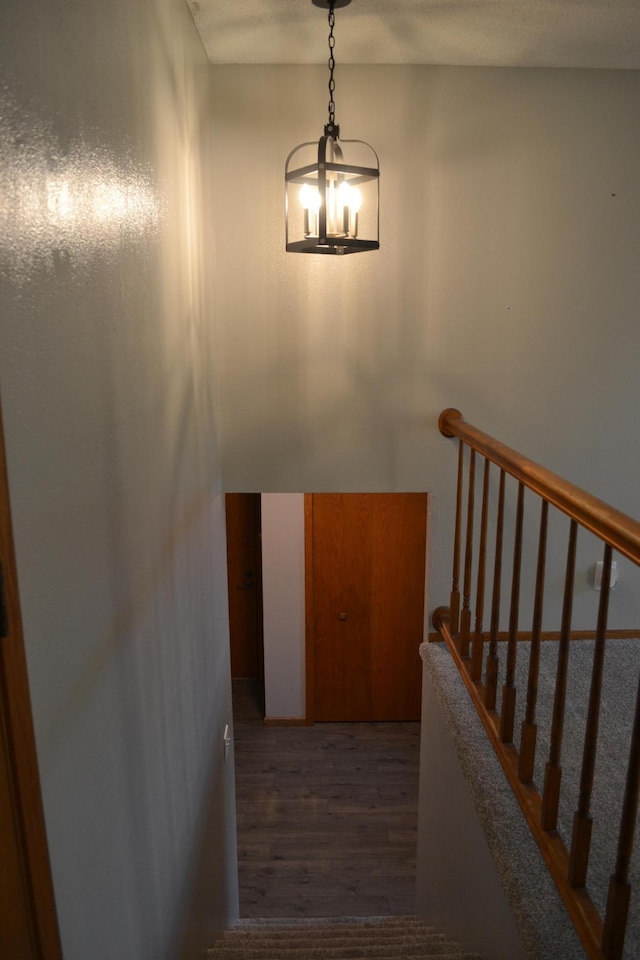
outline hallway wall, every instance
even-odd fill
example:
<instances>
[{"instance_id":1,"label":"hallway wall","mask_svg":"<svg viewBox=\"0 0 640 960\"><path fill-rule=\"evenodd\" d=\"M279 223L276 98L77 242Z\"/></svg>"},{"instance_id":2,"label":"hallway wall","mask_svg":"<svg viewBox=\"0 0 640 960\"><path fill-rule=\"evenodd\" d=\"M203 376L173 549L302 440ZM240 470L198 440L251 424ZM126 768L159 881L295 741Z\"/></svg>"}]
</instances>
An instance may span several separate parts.
<instances>
[{"instance_id":1,"label":"hallway wall","mask_svg":"<svg viewBox=\"0 0 640 960\"><path fill-rule=\"evenodd\" d=\"M304 494L263 494L261 500L262 526L261 530L264 655L265 674L264 678L265 716L270 719L299 718L306 716L305 679L305 519Z\"/></svg>"},{"instance_id":2,"label":"hallway wall","mask_svg":"<svg viewBox=\"0 0 640 960\"><path fill-rule=\"evenodd\" d=\"M212 73L216 130L214 200L218 228L216 301L220 327L223 475L226 489L264 491L431 491L431 607L446 602L450 585L456 447L436 431L440 410L455 405L473 423L632 515L640 516L636 479L640 456L636 359L640 352L638 249L640 245L640 128L632 121L640 106L640 75L636 72L339 65L336 74L337 118L345 138L365 138L379 151L381 171L381 250L345 258L286 255L283 223L284 163L295 144L320 137L326 117L326 67L301 66L215 66ZM589 579L601 551L583 536L576 580L575 626L594 629L597 598ZM560 525L551 535L546 627L558 630L567 527ZM637 627L640 595L636 573L624 563L612 603L610 624ZM523 629L531 625L531 609L526 596L522 604Z\"/></svg>"},{"instance_id":3,"label":"hallway wall","mask_svg":"<svg viewBox=\"0 0 640 960\"><path fill-rule=\"evenodd\" d=\"M173 960L199 955L237 908L233 774L223 760L223 725L231 720L223 499L218 445L217 354L212 319L212 238L209 194L210 114L209 67L185 5L168 0L97 0L21 3L7 0L0 15L0 375L25 633L47 827L65 960Z\"/></svg>"}]
</instances>

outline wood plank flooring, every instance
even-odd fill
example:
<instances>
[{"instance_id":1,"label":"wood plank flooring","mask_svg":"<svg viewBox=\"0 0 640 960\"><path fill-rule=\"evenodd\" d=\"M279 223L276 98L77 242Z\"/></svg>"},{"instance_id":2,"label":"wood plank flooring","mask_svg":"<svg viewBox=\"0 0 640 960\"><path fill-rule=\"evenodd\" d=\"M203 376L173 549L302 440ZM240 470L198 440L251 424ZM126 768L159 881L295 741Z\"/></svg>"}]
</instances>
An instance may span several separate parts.
<instances>
[{"instance_id":1,"label":"wood plank flooring","mask_svg":"<svg viewBox=\"0 0 640 960\"><path fill-rule=\"evenodd\" d=\"M248 681L233 681L234 723L240 901L240 917L325 917L406 915L415 913L415 872L419 746L419 723L323 723L308 727L264 727L255 688Z\"/></svg>"}]
</instances>

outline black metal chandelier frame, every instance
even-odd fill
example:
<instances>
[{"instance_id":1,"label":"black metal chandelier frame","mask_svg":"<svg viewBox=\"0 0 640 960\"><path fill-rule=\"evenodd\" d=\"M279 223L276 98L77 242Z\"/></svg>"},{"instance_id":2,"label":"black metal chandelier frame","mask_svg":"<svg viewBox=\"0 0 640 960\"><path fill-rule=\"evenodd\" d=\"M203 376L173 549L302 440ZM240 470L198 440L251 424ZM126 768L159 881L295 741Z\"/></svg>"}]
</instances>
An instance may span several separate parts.
<instances>
[{"instance_id":1,"label":"black metal chandelier frame","mask_svg":"<svg viewBox=\"0 0 640 960\"><path fill-rule=\"evenodd\" d=\"M295 147L288 156L285 167L285 213L286 251L291 252L328 254L349 254L379 248L379 159L374 149L363 140L340 140L340 128L335 120L334 39L335 8L346 6L351 0L312 0L313 4L328 10L329 34L329 117L322 136L317 143L317 153L313 161L290 169L292 162L299 152L309 160L309 148L316 147L316 141L309 141ZM369 183L369 205L375 200L375 213L368 218L370 237L358 235L358 208L336 207L338 193L343 186L350 190ZM296 229L290 222L294 217L291 186L295 184L308 188L316 198L313 215L305 209L303 224ZM375 165L344 162L343 146L346 152L353 147L359 147L369 151Z\"/></svg>"}]
</instances>

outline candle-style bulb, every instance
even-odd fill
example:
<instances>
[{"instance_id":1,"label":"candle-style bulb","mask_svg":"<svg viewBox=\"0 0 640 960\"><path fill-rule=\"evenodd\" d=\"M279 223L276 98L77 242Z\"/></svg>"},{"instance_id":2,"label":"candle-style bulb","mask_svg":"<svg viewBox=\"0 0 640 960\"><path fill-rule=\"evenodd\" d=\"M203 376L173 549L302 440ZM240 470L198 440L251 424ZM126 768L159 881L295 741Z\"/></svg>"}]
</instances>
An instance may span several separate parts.
<instances>
[{"instance_id":1,"label":"candle-style bulb","mask_svg":"<svg viewBox=\"0 0 640 960\"><path fill-rule=\"evenodd\" d=\"M349 206L353 214L357 214L361 208L362 198L361 191L356 187L350 187L350 199Z\"/></svg>"},{"instance_id":2,"label":"candle-style bulb","mask_svg":"<svg viewBox=\"0 0 640 960\"><path fill-rule=\"evenodd\" d=\"M343 230L346 236L357 237L358 229L358 213L360 209L362 200L361 193L359 189L350 185L347 181L343 181L338 189L339 205L342 209Z\"/></svg>"},{"instance_id":3,"label":"candle-style bulb","mask_svg":"<svg viewBox=\"0 0 640 960\"><path fill-rule=\"evenodd\" d=\"M320 194L317 188L307 183L303 183L299 195L301 204L304 210L304 232L305 236L316 235L318 231L317 226L317 217L321 202Z\"/></svg>"}]
</instances>

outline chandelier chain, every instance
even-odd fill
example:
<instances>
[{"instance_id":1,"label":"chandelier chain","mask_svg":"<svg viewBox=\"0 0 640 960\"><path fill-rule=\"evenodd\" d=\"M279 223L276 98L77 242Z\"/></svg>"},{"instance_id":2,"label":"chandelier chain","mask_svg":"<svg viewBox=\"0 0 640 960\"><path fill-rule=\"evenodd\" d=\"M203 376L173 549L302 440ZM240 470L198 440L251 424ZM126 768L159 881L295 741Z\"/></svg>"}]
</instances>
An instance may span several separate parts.
<instances>
[{"instance_id":1,"label":"chandelier chain","mask_svg":"<svg viewBox=\"0 0 640 960\"><path fill-rule=\"evenodd\" d=\"M331 0L329 8L328 20L329 26L329 35L328 39L329 53L328 66L330 72L328 86L329 93L328 116L330 126L335 126L335 103L334 99L335 83L334 75L335 63L334 55L335 39L334 33L335 19L334 2Z\"/></svg>"}]
</instances>

